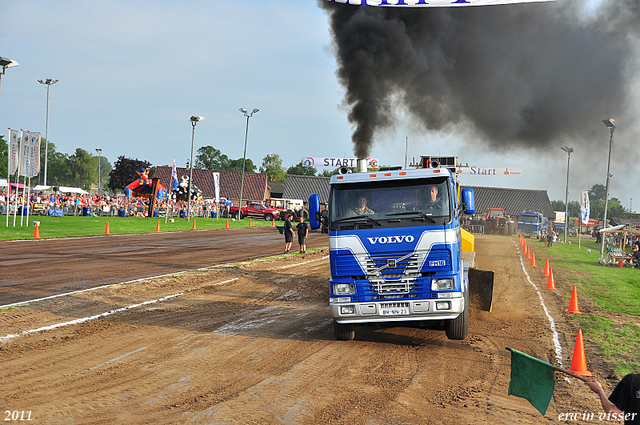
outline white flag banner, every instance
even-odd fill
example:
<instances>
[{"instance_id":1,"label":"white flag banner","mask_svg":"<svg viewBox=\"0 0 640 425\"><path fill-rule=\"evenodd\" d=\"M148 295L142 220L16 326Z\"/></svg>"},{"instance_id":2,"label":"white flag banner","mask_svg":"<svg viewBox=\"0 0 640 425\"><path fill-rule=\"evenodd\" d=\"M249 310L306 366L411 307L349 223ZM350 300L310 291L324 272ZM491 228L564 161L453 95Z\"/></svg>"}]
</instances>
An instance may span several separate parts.
<instances>
[{"instance_id":1,"label":"white flag banner","mask_svg":"<svg viewBox=\"0 0 640 425\"><path fill-rule=\"evenodd\" d=\"M20 158L19 175L22 176L29 177L29 172L31 165L31 150L30 133L26 131L21 131L20 142Z\"/></svg>"},{"instance_id":2,"label":"white flag banner","mask_svg":"<svg viewBox=\"0 0 640 425\"><path fill-rule=\"evenodd\" d=\"M589 196L587 191L582 191L581 194L581 221L583 225L588 225L589 221L590 211L590 203Z\"/></svg>"},{"instance_id":3,"label":"white flag banner","mask_svg":"<svg viewBox=\"0 0 640 425\"><path fill-rule=\"evenodd\" d=\"M30 167L29 172L27 176L31 178L37 176L40 170L40 153L41 135L38 131L33 133L29 133L30 142L31 146L30 153L31 157L30 162Z\"/></svg>"},{"instance_id":4,"label":"white flag banner","mask_svg":"<svg viewBox=\"0 0 640 425\"><path fill-rule=\"evenodd\" d=\"M220 173L218 172L213 172L214 185L215 197L215 202L220 202Z\"/></svg>"},{"instance_id":5,"label":"white flag banner","mask_svg":"<svg viewBox=\"0 0 640 425\"><path fill-rule=\"evenodd\" d=\"M9 135L8 158L8 175L12 175L15 174L18 168L19 158L19 131L9 129Z\"/></svg>"},{"instance_id":6,"label":"white flag banner","mask_svg":"<svg viewBox=\"0 0 640 425\"><path fill-rule=\"evenodd\" d=\"M330 2L340 3L353 5L376 6L411 7L452 7L475 6L485 6L524 3L542 2L555 1L553 0L326 0Z\"/></svg>"}]
</instances>

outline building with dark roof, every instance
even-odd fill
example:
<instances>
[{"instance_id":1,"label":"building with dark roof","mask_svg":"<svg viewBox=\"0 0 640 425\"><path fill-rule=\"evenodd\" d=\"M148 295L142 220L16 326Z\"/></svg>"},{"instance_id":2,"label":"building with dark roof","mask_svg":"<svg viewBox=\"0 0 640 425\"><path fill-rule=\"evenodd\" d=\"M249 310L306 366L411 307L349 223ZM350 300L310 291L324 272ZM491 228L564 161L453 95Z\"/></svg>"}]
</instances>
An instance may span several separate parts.
<instances>
[{"instance_id":1,"label":"building with dark roof","mask_svg":"<svg viewBox=\"0 0 640 425\"><path fill-rule=\"evenodd\" d=\"M272 198L283 198L284 190L284 182L280 182L270 181L268 183L268 188L270 193L269 197Z\"/></svg>"},{"instance_id":2,"label":"building with dark roof","mask_svg":"<svg viewBox=\"0 0 640 425\"><path fill-rule=\"evenodd\" d=\"M268 197L267 180L267 174L245 172L243 191L243 204L248 201L262 202ZM242 176L242 172L238 171L218 171L220 174L220 196L237 204L240 197L240 191ZM193 168L193 184L201 190L204 198L215 198L215 189L212 170L197 169ZM170 189L173 187L171 175L172 173L172 168L167 166L156 167L154 177L160 178L160 183ZM190 170L185 168L176 168L179 182L182 176L189 176Z\"/></svg>"},{"instance_id":3,"label":"building with dark roof","mask_svg":"<svg viewBox=\"0 0 640 425\"><path fill-rule=\"evenodd\" d=\"M486 213L489 208L503 208L506 215L516 216L523 211L539 211L546 217L551 220L555 220L555 212L550 201L546 190L515 189L503 188L465 186L464 188L468 188L473 189L475 197L476 214Z\"/></svg>"},{"instance_id":4,"label":"building with dark roof","mask_svg":"<svg viewBox=\"0 0 640 425\"><path fill-rule=\"evenodd\" d=\"M284 189L283 198L288 199L300 199L307 202L311 194L318 194L320 203L328 202L329 198L329 187L330 177L310 176L293 175L289 174L284 185Z\"/></svg>"}]
</instances>

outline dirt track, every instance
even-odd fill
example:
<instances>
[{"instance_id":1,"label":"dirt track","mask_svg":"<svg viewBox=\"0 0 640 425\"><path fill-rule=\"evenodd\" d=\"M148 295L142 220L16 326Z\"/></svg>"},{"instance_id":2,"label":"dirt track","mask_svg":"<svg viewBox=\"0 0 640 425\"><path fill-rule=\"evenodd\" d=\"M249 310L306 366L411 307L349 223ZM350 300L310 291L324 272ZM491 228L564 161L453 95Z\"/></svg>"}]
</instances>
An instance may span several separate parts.
<instances>
[{"instance_id":1,"label":"dirt track","mask_svg":"<svg viewBox=\"0 0 640 425\"><path fill-rule=\"evenodd\" d=\"M523 399L507 396L510 368L506 345L542 358L553 360L555 354L549 324L535 291L522 272L516 239L494 236L476 238L477 267L496 271L493 313L471 311L470 337L463 341L448 341L443 331L416 327L358 328L356 341L335 341L327 306L328 249L303 256L295 255L113 287L0 312L0 406L5 420L8 411L31 411L32 423L112 424L117 423L297 424L318 423L372 424L498 424L546 423L557 420L559 412L600 412L598 401L582 383L557 376L556 394L544 418ZM545 288L546 278L527 265L532 280L541 290L549 311L557 322L566 368L570 365L576 330L566 323L565 300ZM3 340L5 336L163 298L172 297L94 320ZM589 357L590 370L600 367Z\"/></svg>"}]
</instances>

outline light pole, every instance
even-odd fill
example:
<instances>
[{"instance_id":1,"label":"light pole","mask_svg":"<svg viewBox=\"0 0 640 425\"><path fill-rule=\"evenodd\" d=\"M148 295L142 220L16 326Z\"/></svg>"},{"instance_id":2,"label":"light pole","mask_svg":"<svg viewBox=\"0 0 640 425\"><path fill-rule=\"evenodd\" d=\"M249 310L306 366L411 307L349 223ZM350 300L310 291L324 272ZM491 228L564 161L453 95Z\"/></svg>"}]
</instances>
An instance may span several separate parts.
<instances>
[{"instance_id":1,"label":"light pole","mask_svg":"<svg viewBox=\"0 0 640 425\"><path fill-rule=\"evenodd\" d=\"M98 195L100 194L101 180L101 156L102 150L101 148L97 148L95 149L98 154L99 161L98 164Z\"/></svg>"},{"instance_id":2,"label":"light pole","mask_svg":"<svg viewBox=\"0 0 640 425\"><path fill-rule=\"evenodd\" d=\"M606 183L605 202L604 210L603 225L602 229L603 231L606 225L608 204L609 187L610 179L610 165L612 149L614 131L616 127L615 120L612 118L601 121L610 131L610 141L608 162ZM600 258L600 262L604 261L603 260L604 252L605 234L602 232L601 241Z\"/></svg>"},{"instance_id":3,"label":"light pole","mask_svg":"<svg viewBox=\"0 0 640 425\"><path fill-rule=\"evenodd\" d=\"M56 79L49 79L43 80L39 79L38 82L44 85L46 85L47 89L46 114L46 119L45 142L45 157L44 178L43 185L46 186L47 184L47 175L48 153L48 144L49 140L48 135L48 125L49 103L49 94L50 86L60 81Z\"/></svg>"},{"instance_id":4,"label":"light pole","mask_svg":"<svg viewBox=\"0 0 640 425\"><path fill-rule=\"evenodd\" d=\"M190 174L188 188L188 201L187 216L187 220L190 221L191 203L190 205L191 200L193 169L193 156L194 144L195 130L196 124L205 118L201 116L192 116L190 119L192 126L192 133L190 165Z\"/></svg>"},{"instance_id":5,"label":"light pole","mask_svg":"<svg viewBox=\"0 0 640 425\"><path fill-rule=\"evenodd\" d=\"M566 190L565 206L564 233L564 242L565 244L567 239L568 217L568 207L569 185L569 179L570 159L570 154L576 150L574 148L570 148L566 146L560 148L568 153L567 177Z\"/></svg>"},{"instance_id":6,"label":"light pole","mask_svg":"<svg viewBox=\"0 0 640 425\"><path fill-rule=\"evenodd\" d=\"M0 58L0 67L2 68L2 72L0 74L0 84L1 82L1 78L5 73L6 68L14 67L20 65L17 62L7 58L1 57Z\"/></svg>"},{"instance_id":7,"label":"light pole","mask_svg":"<svg viewBox=\"0 0 640 425\"><path fill-rule=\"evenodd\" d=\"M246 126L244 146L243 163L241 183L239 204L238 209L238 218L242 219L241 207L242 201L244 180L245 174L246 153L248 134L249 119L254 115L252 114L259 112L258 108L254 108L250 114L247 113L247 109L243 108L238 109L246 118Z\"/></svg>"}]
</instances>

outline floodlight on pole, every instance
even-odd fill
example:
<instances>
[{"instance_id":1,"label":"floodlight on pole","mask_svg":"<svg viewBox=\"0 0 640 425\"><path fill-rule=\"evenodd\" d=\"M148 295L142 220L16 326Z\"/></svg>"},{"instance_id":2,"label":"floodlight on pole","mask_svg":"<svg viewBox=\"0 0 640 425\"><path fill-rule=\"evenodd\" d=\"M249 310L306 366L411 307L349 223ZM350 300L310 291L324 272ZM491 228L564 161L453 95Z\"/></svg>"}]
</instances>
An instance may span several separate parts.
<instances>
[{"instance_id":1,"label":"floodlight on pole","mask_svg":"<svg viewBox=\"0 0 640 425\"><path fill-rule=\"evenodd\" d=\"M575 151L575 148L571 148L566 146L562 146L561 149L566 152L567 152L568 156L567 175L566 189L565 206L564 230L564 243L568 242L567 241L568 215L568 207L569 185L569 177L570 161L570 157L571 153Z\"/></svg>"},{"instance_id":2,"label":"floodlight on pole","mask_svg":"<svg viewBox=\"0 0 640 425\"><path fill-rule=\"evenodd\" d=\"M191 205L191 197L193 174L193 158L194 144L195 130L196 124L205 118L201 116L191 116L190 121L192 125L192 136L191 145L190 174L188 188L188 196L187 217L187 221L190 221Z\"/></svg>"},{"instance_id":3,"label":"floodlight on pole","mask_svg":"<svg viewBox=\"0 0 640 425\"><path fill-rule=\"evenodd\" d=\"M101 157L102 149L100 148L96 148L95 150L98 154L98 160L99 158L98 165L98 195L100 194L101 180Z\"/></svg>"},{"instance_id":4,"label":"floodlight on pole","mask_svg":"<svg viewBox=\"0 0 640 425\"><path fill-rule=\"evenodd\" d=\"M605 201L603 223L602 229L603 231L607 224L607 215L609 192L610 177L611 177L610 171L611 153L612 153L613 137L616 126L615 120L611 117L610 119L602 120L603 125L608 128L610 132L609 154L608 158L607 175L606 182ZM601 236L600 262L603 263L605 234L603 232Z\"/></svg>"},{"instance_id":5,"label":"floodlight on pole","mask_svg":"<svg viewBox=\"0 0 640 425\"><path fill-rule=\"evenodd\" d=\"M0 86L1 84L1 76L5 74L5 70L8 68L14 67L20 65L17 62L7 58L1 57L0 58L0 67L3 69L0 73Z\"/></svg>"},{"instance_id":6,"label":"floodlight on pole","mask_svg":"<svg viewBox=\"0 0 640 425\"><path fill-rule=\"evenodd\" d=\"M48 145L49 141L48 132L48 124L49 118L48 120L49 110L49 94L50 86L60 81L56 79L48 79L44 80L40 79L36 80L41 84L46 85L47 89L46 114L46 118L45 141L45 159L44 174L44 178L43 185L46 186L47 184L47 178L48 156Z\"/></svg>"},{"instance_id":7,"label":"floodlight on pole","mask_svg":"<svg viewBox=\"0 0 640 425\"><path fill-rule=\"evenodd\" d=\"M243 108L238 109L246 118L246 126L244 146L243 163L241 183L239 203L238 206L238 219L242 219L242 215L241 211L242 203L243 189L245 173L246 155L248 132L249 120L253 115L255 113L259 112L260 109L254 108L250 114L247 114L247 109Z\"/></svg>"}]
</instances>

